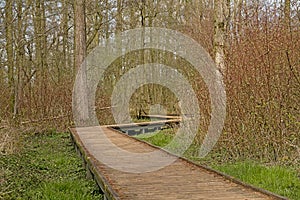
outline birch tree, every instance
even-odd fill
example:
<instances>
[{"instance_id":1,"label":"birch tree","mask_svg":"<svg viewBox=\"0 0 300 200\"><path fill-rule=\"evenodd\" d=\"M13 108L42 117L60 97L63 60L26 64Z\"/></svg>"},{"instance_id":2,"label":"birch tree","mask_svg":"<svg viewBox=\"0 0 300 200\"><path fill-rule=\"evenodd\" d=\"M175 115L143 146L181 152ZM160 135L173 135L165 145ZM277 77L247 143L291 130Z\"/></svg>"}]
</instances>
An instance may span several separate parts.
<instances>
[{"instance_id":1,"label":"birch tree","mask_svg":"<svg viewBox=\"0 0 300 200\"><path fill-rule=\"evenodd\" d=\"M228 8L228 1L226 0L215 0L214 5L214 43L215 61L218 69L223 73L225 73L226 68L225 63L225 50L226 38L227 22L229 13Z\"/></svg>"}]
</instances>

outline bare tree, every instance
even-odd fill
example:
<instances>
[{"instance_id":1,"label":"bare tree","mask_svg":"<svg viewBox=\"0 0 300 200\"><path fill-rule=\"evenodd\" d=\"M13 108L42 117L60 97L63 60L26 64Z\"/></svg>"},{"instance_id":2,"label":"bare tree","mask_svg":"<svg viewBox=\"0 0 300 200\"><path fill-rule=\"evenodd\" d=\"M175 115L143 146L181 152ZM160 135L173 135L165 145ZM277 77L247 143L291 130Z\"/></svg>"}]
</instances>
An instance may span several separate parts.
<instances>
[{"instance_id":1,"label":"bare tree","mask_svg":"<svg viewBox=\"0 0 300 200\"><path fill-rule=\"evenodd\" d=\"M227 0L215 0L214 5L214 43L215 61L218 68L221 72L225 73L226 68L225 63L225 55L226 35L227 26L228 14L228 4Z\"/></svg>"},{"instance_id":2,"label":"bare tree","mask_svg":"<svg viewBox=\"0 0 300 200\"><path fill-rule=\"evenodd\" d=\"M240 33L242 21L241 18L242 13L242 9L243 1L245 0L234 0L234 4L232 8L231 16L232 24L232 33L236 40L237 39L238 39Z\"/></svg>"},{"instance_id":3,"label":"bare tree","mask_svg":"<svg viewBox=\"0 0 300 200\"><path fill-rule=\"evenodd\" d=\"M63 3L63 17L62 21L63 27L62 26L63 38L62 46L63 50L63 55L62 64L64 68L67 68L68 64L71 64L67 62L69 60L67 55L68 51L67 42L68 44L68 17L68 0L64 0Z\"/></svg>"},{"instance_id":4,"label":"bare tree","mask_svg":"<svg viewBox=\"0 0 300 200\"><path fill-rule=\"evenodd\" d=\"M14 97L15 92L14 79L14 62L13 35L13 4L14 0L8 0L7 2L6 0L5 11L5 21L6 41L6 50L7 60L6 64L8 69L8 84L10 92L10 112L13 113L15 101L15 95Z\"/></svg>"},{"instance_id":5,"label":"bare tree","mask_svg":"<svg viewBox=\"0 0 300 200\"><path fill-rule=\"evenodd\" d=\"M36 98L36 103L40 105L46 105L46 89L47 91L46 86L47 83L45 79L46 79L47 63L46 56L47 49L46 30L46 26L45 7L44 0L37 0L35 1L34 12L34 24L35 46L35 58L37 74L36 76L37 82L38 95L33 96ZM40 107L41 114L42 116L46 115L46 111L44 106L37 106Z\"/></svg>"},{"instance_id":6,"label":"bare tree","mask_svg":"<svg viewBox=\"0 0 300 200\"><path fill-rule=\"evenodd\" d=\"M285 0L284 5L284 20L285 28L289 33L291 30L291 1L289 0Z\"/></svg>"},{"instance_id":7,"label":"bare tree","mask_svg":"<svg viewBox=\"0 0 300 200\"><path fill-rule=\"evenodd\" d=\"M76 0L75 3L74 11L75 27L75 62L74 60L75 69L78 70L83 61L86 56L86 32L85 5L85 0Z\"/></svg>"},{"instance_id":8,"label":"bare tree","mask_svg":"<svg viewBox=\"0 0 300 200\"><path fill-rule=\"evenodd\" d=\"M18 118L19 111L21 102L21 98L23 90L23 73L24 67L23 69L25 53L24 44L25 46L23 19L22 20L23 12L22 8L23 6L22 1L18 1L17 4L17 36L16 55L16 78L15 85L16 83L15 90L15 94L14 113L13 111L14 118ZM19 122L19 119L15 121Z\"/></svg>"},{"instance_id":9,"label":"bare tree","mask_svg":"<svg viewBox=\"0 0 300 200\"><path fill-rule=\"evenodd\" d=\"M86 40L86 20L85 7L86 3L85 0L78 0L76 1L75 2L74 10L75 28L75 58L74 65L77 72L80 70L80 82L79 91L80 89L80 94L76 94L76 100L74 101L78 101L79 105L77 109L78 114L80 123L84 123L81 125L85 125L85 121L86 123L88 119L89 110L88 112L89 107L88 102L86 80L87 82L86 71L86 67L84 63L84 60L86 56L87 51Z\"/></svg>"}]
</instances>

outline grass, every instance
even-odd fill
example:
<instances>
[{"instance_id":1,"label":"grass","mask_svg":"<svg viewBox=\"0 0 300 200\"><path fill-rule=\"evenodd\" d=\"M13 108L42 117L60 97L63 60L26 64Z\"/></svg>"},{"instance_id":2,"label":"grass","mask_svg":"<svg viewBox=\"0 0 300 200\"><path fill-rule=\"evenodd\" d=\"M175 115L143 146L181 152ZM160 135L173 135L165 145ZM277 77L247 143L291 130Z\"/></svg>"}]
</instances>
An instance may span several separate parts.
<instances>
[{"instance_id":1,"label":"grass","mask_svg":"<svg viewBox=\"0 0 300 200\"><path fill-rule=\"evenodd\" d=\"M285 196L291 199L296 199L294 200L300 199L300 179L298 176L296 171L292 168L280 166L265 166L255 162L251 161L243 161L245 162L230 163L219 165L212 166L216 169L236 178L240 179L242 181L273 192L280 195Z\"/></svg>"},{"instance_id":2,"label":"grass","mask_svg":"<svg viewBox=\"0 0 300 200\"><path fill-rule=\"evenodd\" d=\"M198 163L209 163L210 166L215 169L238 179L244 182L270 191L277 194L296 200L300 199L300 175L295 169L291 167L281 166L266 166L262 164L251 161L244 161L232 163L221 163L213 160L214 155L210 155L211 158L200 159L191 154L195 153L195 149L199 149L193 144L188 150L184 156L189 159ZM145 141L157 146L162 147L166 145L172 140L174 136L174 132L169 129L149 134L144 134L136 136L137 138Z\"/></svg>"},{"instance_id":3,"label":"grass","mask_svg":"<svg viewBox=\"0 0 300 200\"><path fill-rule=\"evenodd\" d=\"M170 129L163 129L165 130L155 132L153 133L148 133L136 135L135 137L139 139L143 140L156 146L163 147L169 143L173 139L174 135L172 130Z\"/></svg>"},{"instance_id":4,"label":"grass","mask_svg":"<svg viewBox=\"0 0 300 200\"><path fill-rule=\"evenodd\" d=\"M1 155L0 160L0 199L10 200L11 199L31 199L36 200L40 199L63 200L101 199L101 194L94 181L85 178L85 171L82 167L82 162L75 152L73 147L70 141L69 134L65 133L56 133L52 132L47 134L28 135L24 137L24 145L22 149L18 154L6 155Z\"/></svg>"}]
</instances>

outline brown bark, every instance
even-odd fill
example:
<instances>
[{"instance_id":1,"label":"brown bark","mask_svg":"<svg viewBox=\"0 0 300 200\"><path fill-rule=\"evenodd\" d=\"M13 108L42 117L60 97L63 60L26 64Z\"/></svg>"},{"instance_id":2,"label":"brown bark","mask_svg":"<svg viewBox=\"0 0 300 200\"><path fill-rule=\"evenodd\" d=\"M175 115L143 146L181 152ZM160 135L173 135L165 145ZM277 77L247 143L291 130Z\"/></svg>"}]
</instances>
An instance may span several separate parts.
<instances>
[{"instance_id":1,"label":"brown bark","mask_svg":"<svg viewBox=\"0 0 300 200\"><path fill-rule=\"evenodd\" d=\"M6 41L6 45L7 63L6 63L8 70L8 84L10 92L10 101L9 99L10 105L10 112L13 113L15 101L14 90L15 92L14 85L14 58L13 39L13 0L8 0L7 2L6 0L5 11L5 21Z\"/></svg>"},{"instance_id":2,"label":"brown bark","mask_svg":"<svg viewBox=\"0 0 300 200\"><path fill-rule=\"evenodd\" d=\"M47 89L46 72L47 68L46 61L47 43L46 36L46 26L45 9L44 0L36 0L35 3L35 7L34 14L35 12L34 23L35 45L35 60L37 73L36 76L37 89L38 91L36 95L34 97L36 100L37 109L40 111L41 117L45 117L43 116L47 114Z\"/></svg>"},{"instance_id":3,"label":"brown bark","mask_svg":"<svg viewBox=\"0 0 300 200\"><path fill-rule=\"evenodd\" d=\"M287 32L290 32L291 30L291 1L289 0L285 0L284 11L284 18L285 28Z\"/></svg>"},{"instance_id":4,"label":"brown bark","mask_svg":"<svg viewBox=\"0 0 300 200\"><path fill-rule=\"evenodd\" d=\"M75 3L74 19L75 19L75 55L74 61L75 71L78 72L80 71L80 77L77 77L80 81L78 93L75 100L77 103L77 109L75 114L80 118L76 119L79 120L77 126L86 126L88 121L89 116L89 112L88 93L88 89L86 83L87 79L86 74L86 67L84 61L87 52L86 39L86 20L85 7L86 3L85 0L76 0Z\"/></svg>"},{"instance_id":5,"label":"brown bark","mask_svg":"<svg viewBox=\"0 0 300 200\"><path fill-rule=\"evenodd\" d=\"M63 17L62 21L63 27L63 37L62 42L63 54L62 65L65 69L67 68L69 63L68 62L68 56L67 58L68 51L67 47L68 37L68 0L64 0L63 11Z\"/></svg>"},{"instance_id":6,"label":"brown bark","mask_svg":"<svg viewBox=\"0 0 300 200\"><path fill-rule=\"evenodd\" d=\"M75 17L74 15L75 21L75 59L74 63L76 71L79 69L86 56L86 28L85 9L85 0L76 0L75 3Z\"/></svg>"},{"instance_id":7,"label":"brown bark","mask_svg":"<svg viewBox=\"0 0 300 200\"><path fill-rule=\"evenodd\" d=\"M18 117L22 98L23 88L23 70L25 52L24 45L24 31L22 15L23 15L22 6L22 1L17 1L17 17L18 21L17 26L17 31L18 29L17 35L16 62L16 73L17 75L16 80L15 99L14 108L14 112L13 114L15 119L19 118ZM19 122L19 119L15 121Z\"/></svg>"}]
</instances>

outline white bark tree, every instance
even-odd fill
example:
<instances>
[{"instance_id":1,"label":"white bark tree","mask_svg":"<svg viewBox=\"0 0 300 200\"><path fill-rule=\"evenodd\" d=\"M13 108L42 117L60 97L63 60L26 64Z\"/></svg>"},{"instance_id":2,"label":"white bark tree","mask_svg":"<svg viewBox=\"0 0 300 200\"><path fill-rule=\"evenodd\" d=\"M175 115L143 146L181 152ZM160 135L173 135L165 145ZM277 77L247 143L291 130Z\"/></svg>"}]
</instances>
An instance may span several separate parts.
<instances>
[{"instance_id":1,"label":"white bark tree","mask_svg":"<svg viewBox=\"0 0 300 200\"><path fill-rule=\"evenodd\" d=\"M218 68L222 73L225 73L226 68L225 61L225 52L226 40L227 24L229 15L228 2L227 0L215 0L214 3L214 45L215 61Z\"/></svg>"}]
</instances>

